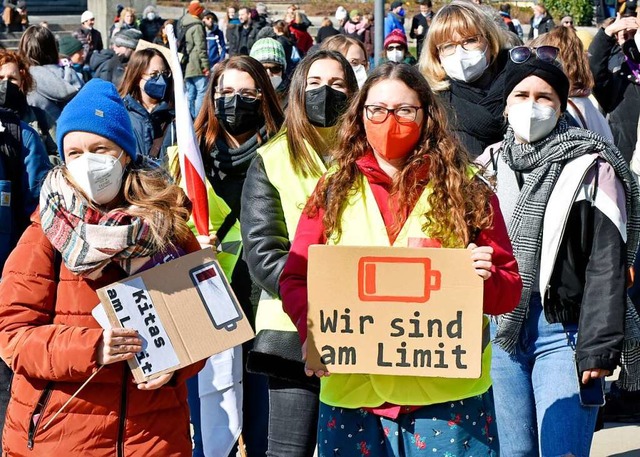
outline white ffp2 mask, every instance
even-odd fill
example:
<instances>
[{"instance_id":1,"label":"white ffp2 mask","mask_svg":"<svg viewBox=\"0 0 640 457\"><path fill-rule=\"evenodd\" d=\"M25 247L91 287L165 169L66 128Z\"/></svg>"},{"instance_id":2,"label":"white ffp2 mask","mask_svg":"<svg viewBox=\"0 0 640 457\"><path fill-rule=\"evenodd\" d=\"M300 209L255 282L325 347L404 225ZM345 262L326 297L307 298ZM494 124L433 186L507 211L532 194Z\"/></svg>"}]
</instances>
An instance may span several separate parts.
<instances>
[{"instance_id":1,"label":"white ffp2 mask","mask_svg":"<svg viewBox=\"0 0 640 457\"><path fill-rule=\"evenodd\" d=\"M509 106L508 116L508 120L517 138L527 143L531 143L544 138L553 130L557 123L556 111L552 107L536 103L532 101L527 101Z\"/></svg>"},{"instance_id":2,"label":"white ffp2 mask","mask_svg":"<svg viewBox=\"0 0 640 457\"><path fill-rule=\"evenodd\" d=\"M112 201L118 194L121 188L123 172L123 168L119 160L124 151L116 158L107 154L100 154L85 152L79 157L69 162L66 167L74 181L92 201L100 205L106 204Z\"/></svg>"},{"instance_id":3,"label":"white ffp2 mask","mask_svg":"<svg viewBox=\"0 0 640 457\"><path fill-rule=\"evenodd\" d=\"M483 51L478 50L468 51L458 45L454 54L441 58L441 63L447 75L452 79L464 82L472 82L478 79L484 72L488 66L486 55L486 49Z\"/></svg>"},{"instance_id":4,"label":"white ffp2 mask","mask_svg":"<svg viewBox=\"0 0 640 457\"><path fill-rule=\"evenodd\" d=\"M358 85L361 89L364 84L367 78L367 72L364 66L365 65L358 65L351 68L353 69Z\"/></svg>"}]
</instances>

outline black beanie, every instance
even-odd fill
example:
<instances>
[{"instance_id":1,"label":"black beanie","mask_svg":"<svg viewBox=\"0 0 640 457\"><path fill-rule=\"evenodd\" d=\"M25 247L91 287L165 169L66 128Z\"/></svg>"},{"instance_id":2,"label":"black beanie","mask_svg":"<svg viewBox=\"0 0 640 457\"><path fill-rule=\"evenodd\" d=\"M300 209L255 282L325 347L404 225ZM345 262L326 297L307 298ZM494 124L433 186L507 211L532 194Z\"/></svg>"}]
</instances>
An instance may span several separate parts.
<instances>
[{"instance_id":1,"label":"black beanie","mask_svg":"<svg viewBox=\"0 0 640 457\"><path fill-rule=\"evenodd\" d=\"M558 95L561 103L561 111L565 112L566 110L570 84L567 77L559 65L541 60L532 55L526 62L519 64L509 60L505 69L505 79L504 96L505 104L508 97L516 86L523 80L529 76L536 76L542 79L552 86Z\"/></svg>"}]
</instances>

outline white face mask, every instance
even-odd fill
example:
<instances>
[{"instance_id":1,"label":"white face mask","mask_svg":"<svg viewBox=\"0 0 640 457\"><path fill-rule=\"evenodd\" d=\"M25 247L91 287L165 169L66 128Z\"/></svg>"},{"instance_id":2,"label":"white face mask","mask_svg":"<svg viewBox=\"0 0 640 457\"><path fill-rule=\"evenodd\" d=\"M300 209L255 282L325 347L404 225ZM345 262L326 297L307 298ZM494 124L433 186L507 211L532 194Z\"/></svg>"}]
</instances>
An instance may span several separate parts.
<instances>
[{"instance_id":1,"label":"white face mask","mask_svg":"<svg viewBox=\"0 0 640 457\"><path fill-rule=\"evenodd\" d=\"M557 123L556 110L549 106L536 103L532 101L528 101L509 106L508 111L508 120L517 138L526 143L532 143L544 138L554 129Z\"/></svg>"},{"instance_id":2,"label":"white face mask","mask_svg":"<svg viewBox=\"0 0 640 457\"><path fill-rule=\"evenodd\" d=\"M390 50L386 52L387 58L389 61L393 62L400 63L403 61L404 57L404 51L400 50Z\"/></svg>"},{"instance_id":3,"label":"white face mask","mask_svg":"<svg viewBox=\"0 0 640 457\"><path fill-rule=\"evenodd\" d=\"M74 181L85 193L91 200L99 205L103 205L112 201L118 194L121 188L123 172L123 168L119 160L124 152L123 150L118 158L105 154L100 154L85 152L79 157L68 163L66 167Z\"/></svg>"},{"instance_id":4,"label":"white face mask","mask_svg":"<svg viewBox=\"0 0 640 457\"><path fill-rule=\"evenodd\" d=\"M146 16L147 20L152 21L156 18L156 14L152 12L149 13L148 12Z\"/></svg>"},{"instance_id":5,"label":"white face mask","mask_svg":"<svg viewBox=\"0 0 640 457\"><path fill-rule=\"evenodd\" d=\"M363 65L359 65L352 67L358 84L358 88L362 88L367 78L367 73L365 67Z\"/></svg>"},{"instance_id":6,"label":"white face mask","mask_svg":"<svg viewBox=\"0 0 640 457\"><path fill-rule=\"evenodd\" d=\"M282 77L279 75L273 75L275 76L271 76L270 79L272 85L274 89L277 89L281 83L282 81Z\"/></svg>"},{"instance_id":7,"label":"white face mask","mask_svg":"<svg viewBox=\"0 0 640 457\"><path fill-rule=\"evenodd\" d=\"M468 51L458 45L454 54L441 58L441 63L447 75L452 79L464 82L472 82L479 78L484 72L488 66L486 55L486 47L484 51L475 50L473 51Z\"/></svg>"}]
</instances>

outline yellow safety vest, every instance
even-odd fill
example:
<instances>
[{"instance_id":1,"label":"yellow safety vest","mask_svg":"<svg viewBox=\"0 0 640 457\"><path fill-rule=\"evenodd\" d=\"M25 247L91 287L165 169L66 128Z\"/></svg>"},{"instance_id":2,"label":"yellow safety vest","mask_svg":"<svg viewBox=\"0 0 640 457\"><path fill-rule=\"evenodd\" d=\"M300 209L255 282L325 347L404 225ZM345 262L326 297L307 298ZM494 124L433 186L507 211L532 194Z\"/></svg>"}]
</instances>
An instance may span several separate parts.
<instances>
[{"instance_id":1,"label":"yellow safety vest","mask_svg":"<svg viewBox=\"0 0 640 457\"><path fill-rule=\"evenodd\" d=\"M262 158L267 176L272 185L276 188L279 194L289 238L290 240L294 237L300 217L308 199L313 192L320 177L312 176L304 177L296 173L293 168L285 135L280 135L266 145L258 149L258 153ZM296 328L289 317L282 309L282 302L276 297L272 297L263 291L258 307L255 324L257 333L261 330L276 330L297 332ZM305 142L306 147L321 171L326 173L326 167L318 155L309 144Z\"/></svg>"},{"instance_id":2,"label":"yellow safety vest","mask_svg":"<svg viewBox=\"0 0 640 457\"><path fill-rule=\"evenodd\" d=\"M217 253L217 257L223 271L230 281L232 274L241 252L242 247L242 243L240 227L240 223L237 219L234 224L224 237L220 242L219 250ZM220 227L231 210L223 199L217 195L207 178L205 181L208 199L209 215L209 233L215 233ZM175 177L178 173L179 167L178 147L167 147L169 170L170 174ZM188 224L194 234L198 234L192 216L188 222ZM186 183L182 174L178 185L186 191Z\"/></svg>"},{"instance_id":3,"label":"yellow safety vest","mask_svg":"<svg viewBox=\"0 0 640 457\"><path fill-rule=\"evenodd\" d=\"M320 399L327 405L351 408L380 406L386 402L397 405L426 405L458 400L482 394L488 390L491 385L490 373L491 347L488 342L482 356L482 373L480 379L471 379L351 374L332 374L321 379ZM362 176L360 189L349 197L341 218L342 224L341 238L331 237L327 244L361 246L391 246L383 219L370 186L366 178ZM432 193L427 185L392 246L407 247L409 238L428 238L429 236L422 228L426 221L425 214L429 212L428 196ZM484 322L485 330L488 329L488 320L485 315Z\"/></svg>"}]
</instances>

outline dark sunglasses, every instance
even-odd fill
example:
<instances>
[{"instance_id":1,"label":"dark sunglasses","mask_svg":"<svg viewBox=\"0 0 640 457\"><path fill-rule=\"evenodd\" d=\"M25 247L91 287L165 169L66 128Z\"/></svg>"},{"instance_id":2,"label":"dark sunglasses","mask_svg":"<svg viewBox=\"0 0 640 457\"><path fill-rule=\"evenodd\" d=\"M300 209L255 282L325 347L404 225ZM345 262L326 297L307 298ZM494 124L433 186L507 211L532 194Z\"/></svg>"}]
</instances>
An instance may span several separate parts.
<instances>
[{"instance_id":1,"label":"dark sunglasses","mask_svg":"<svg viewBox=\"0 0 640 457\"><path fill-rule=\"evenodd\" d=\"M524 46L518 46L511 49L509 53L511 61L517 64L521 64L525 62L534 55L541 60L552 64L556 59L559 52L559 48L552 46L540 46L535 48L531 48Z\"/></svg>"}]
</instances>

